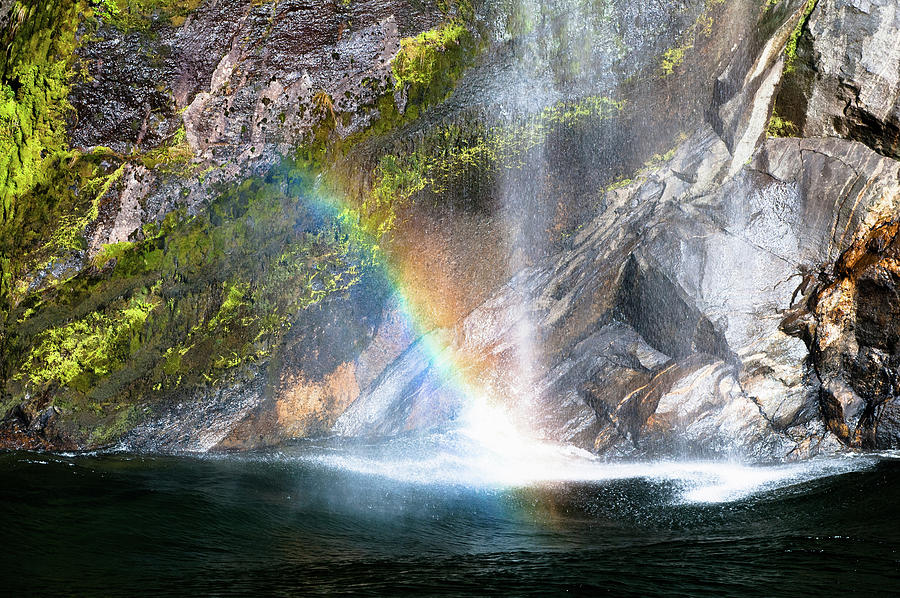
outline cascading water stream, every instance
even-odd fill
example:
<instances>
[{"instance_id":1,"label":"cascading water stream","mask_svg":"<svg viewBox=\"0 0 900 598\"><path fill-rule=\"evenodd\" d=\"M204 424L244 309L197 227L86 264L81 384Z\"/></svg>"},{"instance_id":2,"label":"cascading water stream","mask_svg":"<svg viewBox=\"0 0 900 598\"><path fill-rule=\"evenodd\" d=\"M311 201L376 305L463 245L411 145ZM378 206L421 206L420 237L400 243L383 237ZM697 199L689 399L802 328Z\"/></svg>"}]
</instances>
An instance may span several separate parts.
<instances>
[{"instance_id":1,"label":"cascading water stream","mask_svg":"<svg viewBox=\"0 0 900 598\"><path fill-rule=\"evenodd\" d=\"M673 461L637 463L613 463L601 460L588 451L566 444L546 441L532 428L529 410L541 408L535 401L538 372L543 367L539 325L532 316L533 299L528 272L549 250L548 232L552 224L553 191L547 184L549 171L547 137L541 137L519 158L516 167L502 169L496 189L498 214L504 235L509 295L514 298L509 310L512 323L507 340L513 358L505 358L499 384L489 390L463 375L457 354L439 334L425 334L397 368L423 372L429 382L421 387L437 393L449 388L457 403L454 416L435 431L414 432L392 438L380 434L376 426L394 413L396 396L406 392L404 375L380 387L376 399L351 408L338 420L334 431L345 436L382 436L373 444L339 444L297 457L335 468L415 484L445 484L481 487L521 487L535 484L604 481L635 478L676 481L681 487L680 499L689 502L717 502L740 499L753 493L872 465L867 459L847 459L755 468L738 462ZM608 67L620 58L622 39L618 19L597 12L595 4L574 0L541 3L528 0L514 0L505 26L511 44L503 75L489 85L480 100L491 107L491 127L513 131L548 107L587 96L617 97L617 85L625 73ZM657 5L629 10L634 18L664 26L670 15ZM410 400L423 400L421 391Z\"/></svg>"}]
</instances>

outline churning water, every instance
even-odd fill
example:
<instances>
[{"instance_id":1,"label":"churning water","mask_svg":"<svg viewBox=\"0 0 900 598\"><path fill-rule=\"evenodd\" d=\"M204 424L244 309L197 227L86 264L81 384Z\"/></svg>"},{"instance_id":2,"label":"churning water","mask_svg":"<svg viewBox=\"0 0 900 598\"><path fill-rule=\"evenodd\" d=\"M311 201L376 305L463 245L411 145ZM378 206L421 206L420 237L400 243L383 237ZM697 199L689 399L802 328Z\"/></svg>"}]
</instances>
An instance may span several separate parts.
<instances>
[{"instance_id":1,"label":"churning water","mask_svg":"<svg viewBox=\"0 0 900 598\"><path fill-rule=\"evenodd\" d=\"M337 441L300 443L278 451L202 458L14 453L0 455L0 510L4 539L1 591L4 595L300 595L341 593L351 595L536 595L607 592L616 595L806 595L845 588L859 596L895 592L900 570L900 527L895 510L900 501L900 459L887 455L764 467L717 463L606 464L579 450L509 438L501 427L487 444L478 430L465 429L375 443Z\"/></svg>"},{"instance_id":2,"label":"churning water","mask_svg":"<svg viewBox=\"0 0 900 598\"><path fill-rule=\"evenodd\" d=\"M713 503L740 500L760 492L874 466L876 458L862 455L765 466L745 465L737 462L705 461L610 462L574 446L541 441L524 434L514 426L503 409L473 398L466 407L456 426L446 431L388 439L372 443L348 440L319 444L307 444L299 453L278 454L280 459L297 461L413 485L468 487L482 489L524 488L536 485L564 483L602 483L616 480L643 479L658 483L667 482L676 490L671 499L678 502Z\"/></svg>"}]
</instances>

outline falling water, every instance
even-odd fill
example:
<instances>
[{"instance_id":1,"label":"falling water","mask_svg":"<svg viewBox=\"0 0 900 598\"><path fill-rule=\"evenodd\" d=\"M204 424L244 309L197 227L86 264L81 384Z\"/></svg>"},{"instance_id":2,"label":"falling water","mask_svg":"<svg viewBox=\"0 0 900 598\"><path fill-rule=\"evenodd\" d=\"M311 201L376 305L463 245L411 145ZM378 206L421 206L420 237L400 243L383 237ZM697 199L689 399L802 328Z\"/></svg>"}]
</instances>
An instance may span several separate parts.
<instances>
[{"instance_id":1,"label":"falling water","mask_svg":"<svg viewBox=\"0 0 900 598\"><path fill-rule=\"evenodd\" d=\"M487 90L488 104L495 107L493 126L509 130L533 118L545 108L573 99L573 90L580 87L581 94L590 92L583 85L593 78L593 85L600 85L609 93L610 83L575 71L577 65L591 65L595 46L610 35L609 23L595 5L581 0L560 0L549 2L530 0L511 0L502 29L510 48L504 76ZM506 396L494 401L524 412L534 407L538 372L541 368L540 334L532 313L533 299L528 270L549 251L549 230L552 225L552 192L547 186L549 167L545 138L520 157L516 167L501 170L497 188L499 215L505 235L507 267L511 277L508 283L514 302L511 307L513 358L505 363ZM473 414L485 415L479 407L484 397L478 397L464 419L471 424L476 418ZM508 419L508 414L497 409L490 417ZM515 417L520 430L528 417Z\"/></svg>"},{"instance_id":2,"label":"falling water","mask_svg":"<svg viewBox=\"0 0 900 598\"><path fill-rule=\"evenodd\" d=\"M738 499L767 488L783 486L868 465L858 460L757 467L737 463L675 462L612 464L574 446L544 441L529 424L528 410L538 410L536 381L542 370L541 329L533 314L534 300L530 274L551 250L549 230L553 223L554 190L548 184L550 168L546 139L540 139L511 166L501 169L495 192L498 198L496 211L504 232L508 295L513 298L508 319L513 322L507 339L513 357L503 361L502 384L489 390L461 377L451 349L435 334L426 334L383 377L381 385L365 400L352 405L338 420L333 431L341 435L378 438L373 445L338 444L321 453L315 449L299 457L333 468L412 483L513 487L555 482L579 482L637 478L679 481L683 501L715 502ZM514 131L546 108L590 96L617 97L620 82L645 66L642 61L673 41L675 18L690 20L691 11L653 2L637 6L613 2L599 4L583 0L512 0L496 30L495 43L507 45L500 65L484 69L494 76L482 87L479 99L488 109L489 127ZM412 401L422 403L448 391L458 403L449 418L429 421L425 431L392 438L400 428L385 424ZM407 385L411 378L420 378L419 390L410 395ZM636 32L622 25L631 22L643 23ZM609 145L606 139L595 139L595 146ZM701 3L687 3L697 9Z\"/></svg>"}]
</instances>

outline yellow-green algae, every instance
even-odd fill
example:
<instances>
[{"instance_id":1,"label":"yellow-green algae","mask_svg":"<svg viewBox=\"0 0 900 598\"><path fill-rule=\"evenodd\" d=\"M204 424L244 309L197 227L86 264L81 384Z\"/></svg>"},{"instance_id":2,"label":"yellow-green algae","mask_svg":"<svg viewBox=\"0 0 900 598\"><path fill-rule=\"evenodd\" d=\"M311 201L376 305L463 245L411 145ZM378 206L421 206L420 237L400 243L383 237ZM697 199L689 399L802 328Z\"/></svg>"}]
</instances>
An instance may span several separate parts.
<instances>
[{"instance_id":1,"label":"yellow-green algae","mask_svg":"<svg viewBox=\"0 0 900 598\"><path fill-rule=\"evenodd\" d=\"M786 44L785 49L785 60L784 73L791 73L794 69L797 56L797 51L798 45L803 34L809 19L819 0L807 0L801 15Z\"/></svg>"},{"instance_id":2,"label":"yellow-green algae","mask_svg":"<svg viewBox=\"0 0 900 598\"><path fill-rule=\"evenodd\" d=\"M693 44L687 44L687 45L671 48L664 52L661 64L661 68L664 75L670 75L683 63L685 54L686 51L693 48Z\"/></svg>"},{"instance_id":3,"label":"yellow-green algae","mask_svg":"<svg viewBox=\"0 0 900 598\"><path fill-rule=\"evenodd\" d=\"M467 173L524 167L528 152L540 146L552 130L560 128L571 129L608 118L622 110L624 103L602 96L591 96L576 102L566 102L551 106L523 122L508 126L487 127L469 124L465 129L453 124L441 127L412 152L403 154L389 154L382 156L376 174L376 181L361 210L364 226L377 238L390 231L396 221L397 211L419 193L427 189L434 194L443 193Z\"/></svg>"},{"instance_id":4,"label":"yellow-green algae","mask_svg":"<svg viewBox=\"0 0 900 598\"><path fill-rule=\"evenodd\" d=\"M75 30L81 3L63 1L16 3L12 13L12 22L7 31L8 50L4 56L0 86L0 201L2 208L0 223L6 223L14 218L17 208L15 198L24 195L50 176L61 156L67 157L65 137L65 116L72 109L67 100L70 60L75 47Z\"/></svg>"},{"instance_id":5,"label":"yellow-green algae","mask_svg":"<svg viewBox=\"0 0 900 598\"><path fill-rule=\"evenodd\" d=\"M770 137L788 137L795 136L798 132L797 126L792 122L779 116L776 111L773 110L770 120L767 126L767 135Z\"/></svg>"},{"instance_id":6,"label":"yellow-green algae","mask_svg":"<svg viewBox=\"0 0 900 598\"><path fill-rule=\"evenodd\" d=\"M48 383L67 385L86 390L96 377L102 377L121 367L135 349L140 340L139 334L155 304L141 296L111 308L108 312L94 312L72 322L44 331L36 337L34 345L18 374L19 379L26 376L34 386Z\"/></svg>"},{"instance_id":7,"label":"yellow-green algae","mask_svg":"<svg viewBox=\"0 0 900 598\"><path fill-rule=\"evenodd\" d=\"M436 78L457 78L453 71L461 69L456 54L472 42L472 34L462 22L454 20L438 28L424 32L416 36L402 39L400 49L391 64L396 87L427 90L431 89Z\"/></svg>"},{"instance_id":8,"label":"yellow-green algae","mask_svg":"<svg viewBox=\"0 0 900 598\"><path fill-rule=\"evenodd\" d=\"M683 35L679 45L669 48L662 54L660 62L660 69L664 77L671 75L683 64L686 53L690 50L704 37L709 37L712 33L714 22L713 12L718 7L724 4L725 0L705 0L703 8L700 14Z\"/></svg>"}]
</instances>

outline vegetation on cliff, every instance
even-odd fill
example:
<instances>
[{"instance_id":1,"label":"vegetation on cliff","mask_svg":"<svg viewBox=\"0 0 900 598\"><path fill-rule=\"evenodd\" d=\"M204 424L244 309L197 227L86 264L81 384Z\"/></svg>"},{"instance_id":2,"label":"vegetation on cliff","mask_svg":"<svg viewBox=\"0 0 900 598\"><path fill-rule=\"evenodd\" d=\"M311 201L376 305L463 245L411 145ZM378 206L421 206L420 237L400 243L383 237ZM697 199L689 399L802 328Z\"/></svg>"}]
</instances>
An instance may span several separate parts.
<instances>
[{"instance_id":1,"label":"vegetation on cliff","mask_svg":"<svg viewBox=\"0 0 900 598\"><path fill-rule=\"evenodd\" d=\"M43 190L56 186L57 173L62 163L77 160L77 155L68 150L65 138L65 117L70 108L66 99L79 10L85 8L81 4L65 0L56 1L16 3L3 39L6 50L0 67L0 183L0 304L5 304L14 279L14 258L45 232L54 220L55 211L66 208L66 198L60 198Z\"/></svg>"},{"instance_id":2,"label":"vegetation on cliff","mask_svg":"<svg viewBox=\"0 0 900 598\"><path fill-rule=\"evenodd\" d=\"M92 0L99 15L105 20L122 29L146 29L150 27L154 20L165 19L172 25L177 27L183 24L187 16L199 5L201 0Z\"/></svg>"},{"instance_id":3,"label":"vegetation on cliff","mask_svg":"<svg viewBox=\"0 0 900 598\"><path fill-rule=\"evenodd\" d=\"M381 137L397 130L417 120L426 109L442 102L452 93L464 71L473 64L484 43L461 18L454 17L432 30L401 40L401 48L391 62L392 80L380 90L380 95L373 105L363 106L361 110L373 112L377 115L364 129L344 137L337 133L338 124L345 116L336 111L333 99L322 90L313 96L313 109L319 114L319 122L295 155L312 169L320 171L326 170L354 147L369 139ZM466 14L465 6L456 11Z\"/></svg>"},{"instance_id":4,"label":"vegetation on cliff","mask_svg":"<svg viewBox=\"0 0 900 598\"><path fill-rule=\"evenodd\" d=\"M5 33L8 50L3 60L0 87L0 231L0 313L6 313L9 305L18 302L30 287L23 275L52 267L54 263L67 259L69 252L83 249L85 228L97 218L99 205L121 177L126 161L143 162L147 167L171 170L185 165L191 156L185 149L183 130L166 146L142 155L124 156L104 147L83 151L69 147L66 135L67 121L77 118L67 98L71 83L90 76L74 54L77 46L88 38L91 25L119 9L112 0L100 3L77 0L55 0L48 2L19 2L14 8L11 22ZM128 10L136 10L137 4L129 3Z\"/></svg>"},{"instance_id":5,"label":"vegetation on cliff","mask_svg":"<svg viewBox=\"0 0 900 598\"><path fill-rule=\"evenodd\" d=\"M141 403L156 393L226 380L246 365L269 355L301 311L350 288L373 262L372 250L364 238L325 202L314 201L307 174L287 163L262 179L252 178L223 190L205 214L171 213L162 224L145 226L144 241L108 248L100 265L45 292L31 294L14 309L15 333L8 347L11 371L19 372L7 387L15 399L44 395L70 415L73 423L119 413L124 406Z\"/></svg>"},{"instance_id":6,"label":"vegetation on cliff","mask_svg":"<svg viewBox=\"0 0 900 598\"><path fill-rule=\"evenodd\" d=\"M362 207L363 223L377 238L389 231L395 223L398 211L421 192L427 191L433 196L440 195L455 186L463 187L480 178L494 178L501 170L522 168L526 163L527 153L542 145L553 131L591 126L619 112L624 104L608 97L592 96L576 102L566 102L551 106L524 121L502 126L488 126L470 123L464 127L454 124L438 127L410 153L387 154L381 157L376 173L376 181Z\"/></svg>"},{"instance_id":7,"label":"vegetation on cliff","mask_svg":"<svg viewBox=\"0 0 900 598\"><path fill-rule=\"evenodd\" d=\"M415 36L401 40L401 47L391 64L396 88L406 91L409 101L413 106L430 105L444 100L453 87L467 65L465 55L471 52L474 41L471 31L460 20L453 20L436 29L427 31Z\"/></svg>"},{"instance_id":8,"label":"vegetation on cliff","mask_svg":"<svg viewBox=\"0 0 900 598\"><path fill-rule=\"evenodd\" d=\"M478 41L461 19L469 6L447 6L448 19L437 28L403 40L391 67L394 78L373 107L380 116L366 129L344 140L334 132L340 118L327 94L319 98L320 124L298 153L264 175L215 186L211 203L198 212L176 211L145 227L129 241L105 246L88 262L84 261L85 237L105 201L116 198L124 172L135 165L176 178L194 174L197 169L182 127L163 146L127 156L100 146L88 152L68 148L66 119L77 118L67 100L70 82L90 76L76 58L79 24L99 21L122 30L146 30L161 19L176 27L199 2L177 3L166 0L56 0L16 4L13 26L5 32L9 50L4 61L0 99L0 168L2 287L2 412L22 401L63 410L67 435L82 444L111 441L139 419L148 400L199 385L222 384L276 351L285 333L305 310L350 289L378 262L377 249L351 210L329 204L314 187L315 177L349 148L416 120L424 108L444 101L478 51Z\"/></svg>"},{"instance_id":9,"label":"vegetation on cliff","mask_svg":"<svg viewBox=\"0 0 900 598\"><path fill-rule=\"evenodd\" d=\"M785 73L790 74L794 69L794 64L797 58L798 45L806 27L809 19L819 0L807 0L799 19L788 40L785 47L785 64L784 69Z\"/></svg>"}]
</instances>

